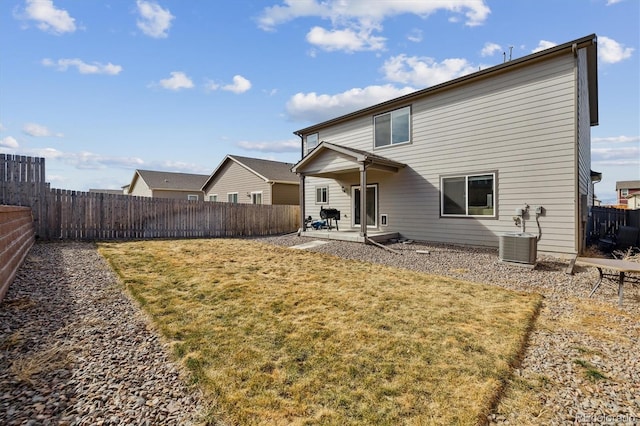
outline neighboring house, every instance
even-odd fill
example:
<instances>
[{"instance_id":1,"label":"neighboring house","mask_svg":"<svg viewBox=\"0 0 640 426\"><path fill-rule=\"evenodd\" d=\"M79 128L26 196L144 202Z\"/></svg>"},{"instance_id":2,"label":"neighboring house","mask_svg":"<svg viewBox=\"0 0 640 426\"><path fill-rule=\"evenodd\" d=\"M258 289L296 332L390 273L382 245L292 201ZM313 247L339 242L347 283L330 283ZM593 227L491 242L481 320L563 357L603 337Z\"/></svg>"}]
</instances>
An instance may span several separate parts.
<instances>
[{"instance_id":1,"label":"neighboring house","mask_svg":"<svg viewBox=\"0 0 640 426\"><path fill-rule=\"evenodd\" d=\"M203 200L202 186L208 177L207 175L168 172L144 170L136 170L131 182L128 187L127 195L160 198L182 199L189 200Z\"/></svg>"},{"instance_id":2,"label":"neighboring house","mask_svg":"<svg viewBox=\"0 0 640 426\"><path fill-rule=\"evenodd\" d=\"M211 201L240 203L299 205L299 178L290 171L293 164L232 155L227 155L206 181L202 188L206 200Z\"/></svg>"},{"instance_id":3,"label":"neighboring house","mask_svg":"<svg viewBox=\"0 0 640 426\"><path fill-rule=\"evenodd\" d=\"M627 197L627 209L633 210L640 209L640 193L634 193L636 194L632 194Z\"/></svg>"},{"instance_id":4,"label":"neighboring house","mask_svg":"<svg viewBox=\"0 0 640 426\"><path fill-rule=\"evenodd\" d=\"M590 166L590 127L598 124L597 59L596 35L591 35L305 128L295 132L301 139L303 158L291 169L300 175L302 186L301 218L319 218L320 207L341 210L340 230L357 230L362 238L372 231L394 231L406 238L424 241L498 247L502 233L517 231L514 215L527 204L531 208L524 215L527 233L540 234L538 251L574 255L584 247L583 236L593 189ZM541 207L538 228L535 211Z\"/></svg>"},{"instance_id":5,"label":"neighboring house","mask_svg":"<svg viewBox=\"0 0 640 426\"><path fill-rule=\"evenodd\" d=\"M618 206L632 208L636 208L636 201L632 200L631 203L634 207L631 207L630 200L635 198L636 195L640 195L640 180L635 180L631 181L616 181L617 202Z\"/></svg>"},{"instance_id":6,"label":"neighboring house","mask_svg":"<svg viewBox=\"0 0 640 426\"><path fill-rule=\"evenodd\" d=\"M121 188L120 190L114 189L89 189L89 191L87 192L94 193L98 193L114 195L123 195L123 192Z\"/></svg>"}]
</instances>

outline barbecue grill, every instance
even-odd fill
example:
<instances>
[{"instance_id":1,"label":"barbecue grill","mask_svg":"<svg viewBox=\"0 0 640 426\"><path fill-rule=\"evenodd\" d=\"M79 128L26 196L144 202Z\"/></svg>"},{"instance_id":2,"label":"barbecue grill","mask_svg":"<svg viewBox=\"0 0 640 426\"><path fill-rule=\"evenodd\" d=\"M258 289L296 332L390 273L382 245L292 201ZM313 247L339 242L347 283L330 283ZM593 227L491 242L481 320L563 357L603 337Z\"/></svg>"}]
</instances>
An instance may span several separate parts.
<instances>
[{"instance_id":1,"label":"barbecue grill","mask_svg":"<svg viewBox=\"0 0 640 426\"><path fill-rule=\"evenodd\" d=\"M320 214L321 219L326 220L330 230L332 227L332 221L335 220L335 224L336 230L339 230L338 223L340 219L340 211L334 208L325 209L321 207Z\"/></svg>"}]
</instances>

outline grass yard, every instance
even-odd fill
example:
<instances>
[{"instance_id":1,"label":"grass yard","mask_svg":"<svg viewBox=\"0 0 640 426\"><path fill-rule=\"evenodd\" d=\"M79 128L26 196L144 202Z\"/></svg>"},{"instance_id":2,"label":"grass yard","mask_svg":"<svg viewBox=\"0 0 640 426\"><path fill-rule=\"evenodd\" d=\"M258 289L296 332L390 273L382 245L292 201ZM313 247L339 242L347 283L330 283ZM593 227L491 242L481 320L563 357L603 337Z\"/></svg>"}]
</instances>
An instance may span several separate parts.
<instances>
[{"instance_id":1,"label":"grass yard","mask_svg":"<svg viewBox=\"0 0 640 426\"><path fill-rule=\"evenodd\" d=\"M127 289L146 311L210 404L206 420L211 423L248 424L477 424L495 403L520 353L541 301L540 296L513 292L486 285L468 283L410 271L263 244L255 241L215 239L209 240L154 241L99 244L99 250L120 276Z\"/></svg>"}]
</instances>

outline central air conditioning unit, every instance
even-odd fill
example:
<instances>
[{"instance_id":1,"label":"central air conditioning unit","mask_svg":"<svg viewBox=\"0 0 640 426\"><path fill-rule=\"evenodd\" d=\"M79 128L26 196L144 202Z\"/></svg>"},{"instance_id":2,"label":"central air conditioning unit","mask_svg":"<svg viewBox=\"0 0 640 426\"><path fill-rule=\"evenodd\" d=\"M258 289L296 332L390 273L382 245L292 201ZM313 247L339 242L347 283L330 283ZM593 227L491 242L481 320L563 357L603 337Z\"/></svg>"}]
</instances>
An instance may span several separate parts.
<instances>
[{"instance_id":1,"label":"central air conditioning unit","mask_svg":"<svg viewBox=\"0 0 640 426\"><path fill-rule=\"evenodd\" d=\"M537 256L537 236L528 233L516 232L509 232L500 236L499 249L499 257L501 261L507 262L511 262L530 265L535 265Z\"/></svg>"}]
</instances>

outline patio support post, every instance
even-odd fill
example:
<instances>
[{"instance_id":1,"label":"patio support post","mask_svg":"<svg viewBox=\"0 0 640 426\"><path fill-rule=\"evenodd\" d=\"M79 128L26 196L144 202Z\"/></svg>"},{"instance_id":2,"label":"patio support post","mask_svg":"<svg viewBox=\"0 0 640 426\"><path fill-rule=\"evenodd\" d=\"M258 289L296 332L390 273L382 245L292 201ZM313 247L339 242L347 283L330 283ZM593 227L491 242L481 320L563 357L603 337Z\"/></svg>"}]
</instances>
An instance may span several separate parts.
<instances>
[{"instance_id":1,"label":"patio support post","mask_svg":"<svg viewBox=\"0 0 640 426\"><path fill-rule=\"evenodd\" d=\"M366 209L367 193L367 182L366 163L361 163L360 166L360 236L366 239L367 235L367 213Z\"/></svg>"},{"instance_id":2,"label":"patio support post","mask_svg":"<svg viewBox=\"0 0 640 426\"><path fill-rule=\"evenodd\" d=\"M299 195L300 201L299 199L300 205L300 221L301 219L300 226L302 231L306 231L305 212L305 175L300 173Z\"/></svg>"}]
</instances>

